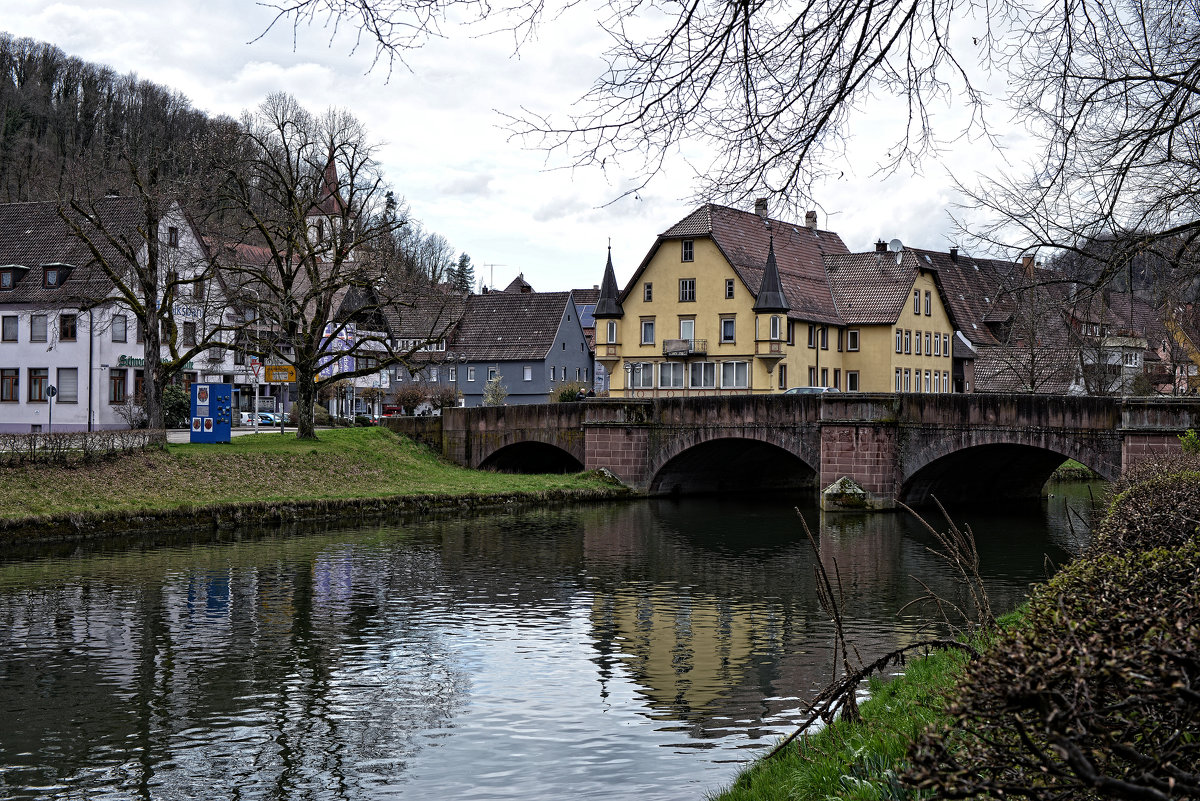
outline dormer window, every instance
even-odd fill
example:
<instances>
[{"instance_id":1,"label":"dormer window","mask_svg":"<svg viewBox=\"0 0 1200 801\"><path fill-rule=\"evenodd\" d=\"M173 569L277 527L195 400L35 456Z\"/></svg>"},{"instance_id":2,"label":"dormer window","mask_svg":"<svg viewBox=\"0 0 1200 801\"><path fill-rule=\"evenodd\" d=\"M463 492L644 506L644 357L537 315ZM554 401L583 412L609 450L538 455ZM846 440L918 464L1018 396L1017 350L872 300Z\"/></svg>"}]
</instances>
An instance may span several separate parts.
<instances>
[{"instance_id":1,"label":"dormer window","mask_svg":"<svg viewBox=\"0 0 1200 801\"><path fill-rule=\"evenodd\" d=\"M56 267L46 267L44 270L44 286L50 288L57 288L60 284L60 269Z\"/></svg>"},{"instance_id":2,"label":"dormer window","mask_svg":"<svg viewBox=\"0 0 1200 801\"><path fill-rule=\"evenodd\" d=\"M174 226L168 226L168 245L176 249L179 245L179 235L178 228Z\"/></svg>"},{"instance_id":3,"label":"dormer window","mask_svg":"<svg viewBox=\"0 0 1200 801\"><path fill-rule=\"evenodd\" d=\"M13 289L15 282L15 271L11 269L7 269L3 270L0 270L0 291L9 290Z\"/></svg>"}]
</instances>

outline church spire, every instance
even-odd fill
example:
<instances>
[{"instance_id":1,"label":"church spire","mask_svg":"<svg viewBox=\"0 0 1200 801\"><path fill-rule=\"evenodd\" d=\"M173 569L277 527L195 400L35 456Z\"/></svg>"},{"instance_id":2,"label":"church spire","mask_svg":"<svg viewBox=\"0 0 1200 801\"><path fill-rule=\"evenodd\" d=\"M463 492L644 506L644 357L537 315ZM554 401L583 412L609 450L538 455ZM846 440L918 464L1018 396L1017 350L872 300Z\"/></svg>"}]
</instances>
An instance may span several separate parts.
<instances>
[{"instance_id":1,"label":"church spire","mask_svg":"<svg viewBox=\"0 0 1200 801\"><path fill-rule=\"evenodd\" d=\"M770 312L787 313L790 309L783 290L779 274L773 247L773 232L769 244L769 250L765 267L753 311L758 312Z\"/></svg>"},{"instance_id":2,"label":"church spire","mask_svg":"<svg viewBox=\"0 0 1200 801\"><path fill-rule=\"evenodd\" d=\"M601 290L593 316L598 319L623 317L623 310L618 300L619 292L616 281L611 256L611 243L608 249L608 256L603 279L601 286Z\"/></svg>"}]
</instances>

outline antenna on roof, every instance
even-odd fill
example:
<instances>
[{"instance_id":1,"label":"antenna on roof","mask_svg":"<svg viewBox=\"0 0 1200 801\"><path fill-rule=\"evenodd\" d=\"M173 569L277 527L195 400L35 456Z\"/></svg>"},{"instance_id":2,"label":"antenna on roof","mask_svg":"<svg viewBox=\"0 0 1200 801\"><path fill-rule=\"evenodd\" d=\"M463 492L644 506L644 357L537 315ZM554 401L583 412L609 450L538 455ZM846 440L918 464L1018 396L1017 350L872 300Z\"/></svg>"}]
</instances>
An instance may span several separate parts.
<instances>
[{"instance_id":1,"label":"antenna on roof","mask_svg":"<svg viewBox=\"0 0 1200 801\"><path fill-rule=\"evenodd\" d=\"M903 250L903 244L900 239L894 238L889 242L887 247L888 251L896 254L896 264L900 264Z\"/></svg>"}]
</instances>

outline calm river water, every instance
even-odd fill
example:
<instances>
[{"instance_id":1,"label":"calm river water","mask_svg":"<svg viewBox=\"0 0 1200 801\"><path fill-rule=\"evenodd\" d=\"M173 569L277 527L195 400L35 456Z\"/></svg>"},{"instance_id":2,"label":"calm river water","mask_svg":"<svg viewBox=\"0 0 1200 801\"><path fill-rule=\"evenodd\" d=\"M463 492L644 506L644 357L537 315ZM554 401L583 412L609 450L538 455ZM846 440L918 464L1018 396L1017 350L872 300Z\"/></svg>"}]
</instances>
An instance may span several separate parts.
<instances>
[{"instance_id":1,"label":"calm river water","mask_svg":"<svg viewBox=\"0 0 1200 801\"><path fill-rule=\"evenodd\" d=\"M794 727L805 701L832 676L832 630L814 594L813 556L794 512L785 502L684 499L501 514L287 536L278 534L133 547L96 544L23 555L0 563L0 795L14 798L119 799L698 799L728 783L740 766ZM922 592L914 576L947 594L954 591L948 574L926 550L931 538L905 514L828 517L820 531L820 550L840 571L851 638L865 660L915 639L925 621L918 610L896 611ZM1018 516L962 516L976 531L994 606L1007 609L1083 543L1082 525L1069 506L1086 516L1087 492L1058 490L1049 502Z\"/></svg>"}]
</instances>

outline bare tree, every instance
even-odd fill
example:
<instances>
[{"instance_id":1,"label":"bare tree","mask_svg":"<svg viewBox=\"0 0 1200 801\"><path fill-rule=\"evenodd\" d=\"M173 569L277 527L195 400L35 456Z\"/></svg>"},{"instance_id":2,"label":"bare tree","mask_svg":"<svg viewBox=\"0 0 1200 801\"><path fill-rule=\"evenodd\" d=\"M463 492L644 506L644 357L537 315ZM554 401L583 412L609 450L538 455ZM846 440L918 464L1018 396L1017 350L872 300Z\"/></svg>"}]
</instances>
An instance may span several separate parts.
<instances>
[{"instance_id":1,"label":"bare tree","mask_svg":"<svg viewBox=\"0 0 1200 801\"><path fill-rule=\"evenodd\" d=\"M318 117L307 112L291 96L276 93L243 119L244 164L229 170L225 184L226 227L223 238L232 244L223 249L221 270L239 308L244 311L243 347L272 361L295 367L298 394L297 437L314 439L314 405L319 378L346 380L374 375L391 365L405 363L413 354L445 334L436 326L421 337L402 339L391 334L389 319L416 302L431 303L437 299L420 276L409 280L381 257L391 251L384 245L405 222L385 184L371 144L359 122L346 112L329 111Z\"/></svg>"}]
</instances>

